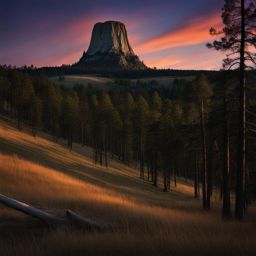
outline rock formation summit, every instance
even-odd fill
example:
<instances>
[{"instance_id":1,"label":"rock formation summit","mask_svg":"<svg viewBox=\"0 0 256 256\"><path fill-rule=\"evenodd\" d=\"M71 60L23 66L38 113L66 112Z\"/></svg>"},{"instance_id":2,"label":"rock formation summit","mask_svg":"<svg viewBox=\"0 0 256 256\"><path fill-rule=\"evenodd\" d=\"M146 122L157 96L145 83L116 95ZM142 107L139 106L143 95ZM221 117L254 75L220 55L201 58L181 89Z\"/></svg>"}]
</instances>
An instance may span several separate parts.
<instances>
[{"instance_id":1,"label":"rock formation summit","mask_svg":"<svg viewBox=\"0 0 256 256\"><path fill-rule=\"evenodd\" d=\"M133 51L128 39L127 32L124 24L120 22L114 21L107 21L103 23L96 23L94 26L90 43L88 50L83 55L79 61L76 65L79 66L83 66L91 68L107 68L136 69L144 69L147 67L139 59L137 55Z\"/></svg>"}]
</instances>

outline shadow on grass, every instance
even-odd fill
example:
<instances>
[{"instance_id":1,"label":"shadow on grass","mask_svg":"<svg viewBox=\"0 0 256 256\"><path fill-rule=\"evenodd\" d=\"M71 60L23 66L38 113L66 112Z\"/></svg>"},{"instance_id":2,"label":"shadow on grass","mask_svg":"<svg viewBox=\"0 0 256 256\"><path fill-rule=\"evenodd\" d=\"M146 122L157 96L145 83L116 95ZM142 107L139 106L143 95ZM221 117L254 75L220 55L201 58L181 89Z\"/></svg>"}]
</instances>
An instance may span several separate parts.
<instances>
[{"instance_id":1,"label":"shadow on grass","mask_svg":"<svg viewBox=\"0 0 256 256\"><path fill-rule=\"evenodd\" d=\"M70 152L60 144L51 141L51 145L40 143L35 138L34 141L24 139L23 141L19 140L13 140L0 136L0 152L13 155L14 154L22 158L62 172L68 175L90 183L97 186L115 191L128 198L141 203L170 208L175 208L186 209L191 206L190 210L198 210L200 204L195 204L195 200L190 197L174 191L170 193L165 193L161 190L152 186L151 184L135 177L122 174L113 168L109 167L109 169L94 165L92 162L88 162L88 156L86 157L78 152Z\"/></svg>"}]
</instances>

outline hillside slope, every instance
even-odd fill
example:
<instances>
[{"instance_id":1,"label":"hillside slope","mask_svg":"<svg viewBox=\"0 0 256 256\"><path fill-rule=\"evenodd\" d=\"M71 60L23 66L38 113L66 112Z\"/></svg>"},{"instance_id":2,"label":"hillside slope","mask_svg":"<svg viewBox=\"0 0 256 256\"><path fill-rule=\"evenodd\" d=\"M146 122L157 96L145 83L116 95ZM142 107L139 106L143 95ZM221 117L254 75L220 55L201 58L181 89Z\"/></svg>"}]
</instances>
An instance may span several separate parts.
<instances>
[{"instance_id":1,"label":"hillside slope","mask_svg":"<svg viewBox=\"0 0 256 256\"><path fill-rule=\"evenodd\" d=\"M191 186L184 184L179 184L179 190L165 193L146 182L139 179L137 170L126 166L117 161L111 161L110 167L106 168L94 165L91 160L92 151L88 148L75 144L73 152L69 152L65 146L65 140L56 144L50 136L43 134L36 138L32 137L29 131L19 132L7 122L0 121L0 193L7 195L60 215L64 213L64 209L70 208L86 216L100 220L114 223L118 226L118 230L112 233L96 234L86 233L68 228L53 230L44 229L40 222L24 215L0 206L0 255L165 255L175 255L186 252L203 255L215 255L219 253L226 253L236 255L246 251L247 256L256 252L255 209L251 209L249 218L238 226L236 222L223 223L215 209L211 212L202 212L200 201L193 199ZM214 207L218 209L218 203Z\"/></svg>"}]
</instances>

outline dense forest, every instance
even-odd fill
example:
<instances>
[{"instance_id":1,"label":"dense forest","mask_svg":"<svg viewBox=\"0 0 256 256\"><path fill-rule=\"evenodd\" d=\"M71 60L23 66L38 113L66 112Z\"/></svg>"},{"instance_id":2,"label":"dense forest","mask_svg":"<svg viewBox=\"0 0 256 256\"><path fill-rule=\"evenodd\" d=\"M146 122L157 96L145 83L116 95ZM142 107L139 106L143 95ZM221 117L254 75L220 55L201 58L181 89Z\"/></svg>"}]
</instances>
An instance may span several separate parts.
<instances>
[{"instance_id":1,"label":"dense forest","mask_svg":"<svg viewBox=\"0 0 256 256\"><path fill-rule=\"evenodd\" d=\"M65 74L83 74L95 72L82 67L68 66L37 69L33 67L24 67L20 69L4 66L0 68L0 108L2 113L17 120L17 126L21 131L23 124L29 125L35 138L38 130L52 134L56 140L63 138L67 140L67 147L72 150L73 141L92 147L94 151L93 159L96 164L108 166L110 158L117 158L128 165L138 165L139 176L168 193L172 183L176 186L176 177L182 177L194 181L194 196L202 198L202 208L210 211L212 196L217 193L223 202L222 213L223 218L230 218L233 214L233 204L235 218L242 220L251 202L256 196L256 161L254 156L256 127L255 74L256 56L255 52L256 42L255 38L256 4L252 1L226 0L222 12L223 28L219 30L215 28L210 28L210 35L217 36L217 40L207 44L209 48L226 53L226 57L223 61L223 68L227 71L213 72L183 71L147 69L142 71L126 70L97 70L102 75L116 78L115 87L106 87L105 90L77 84L72 88L58 86L49 80L48 76L59 76L63 80ZM171 85L166 87L159 86L156 81L131 84L129 78L139 78L166 75L183 77L187 76L194 77L193 81L182 79L175 79Z\"/></svg>"},{"instance_id":2,"label":"dense forest","mask_svg":"<svg viewBox=\"0 0 256 256\"><path fill-rule=\"evenodd\" d=\"M118 159L129 165L137 165L139 177L150 182L155 186L159 187L165 192L169 191L172 183L176 187L176 177L183 177L194 182L194 196L202 199L203 209L211 209L211 198L214 193L218 193L220 200L223 200L223 217L230 217L232 212L232 198L235 192L237 167L236 162L238 151L238 132L237 128L239 120L237 72L220 72L210 79L204 74L198 74L192 82L181 79L173 80L175 91L171 93L167 93L165 88L151 86L152 82L141 86L138 82L136 91L126 80L116 80L116 85L114 89L104 90L96 89L90 86L76 85L72 88L66 88L55 84L44 75L32 75L2 66L0 70L0 106L2 114L16 120L18 129L22 130L23 124L30 125L32 134L36 137L38 129L53 135L56 140L63 138L67 140L67 146L71 151L73 141L92 147L94 151L93 159L95 163L108 167L109 161L113 158ZM246 198L246 208L255 197L255 170L256 164L254 156L255 146L255 122L256 116L254 94L254 88L250 86L248 110L248 142Z\"/></svg>"}]
</instances>

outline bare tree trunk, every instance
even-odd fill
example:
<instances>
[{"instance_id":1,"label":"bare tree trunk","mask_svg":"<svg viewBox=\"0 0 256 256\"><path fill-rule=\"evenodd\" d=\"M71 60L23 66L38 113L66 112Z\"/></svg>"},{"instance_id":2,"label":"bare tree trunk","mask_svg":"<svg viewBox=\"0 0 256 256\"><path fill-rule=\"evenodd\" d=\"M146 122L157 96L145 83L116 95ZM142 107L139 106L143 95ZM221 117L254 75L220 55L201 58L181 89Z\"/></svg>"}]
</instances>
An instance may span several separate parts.
<instances>
[{"instance_id":1,"label":"bare tree trunk","mask_svg":"<svg viewBox=\"0 0 256 256\"><path fill-rule=\"evenodd\" d=\"M245 54L245 1L241 0L241 36L240 59L240 96L239 101L240 105L239 122L239 126L238 159L238 164L236 180L236 193L235 214L236 219L243 219L245 212L245 185L246 163L246 96L245 73L245 58L244 60Z\"/></svg>"}]
</instances>

